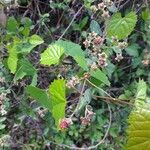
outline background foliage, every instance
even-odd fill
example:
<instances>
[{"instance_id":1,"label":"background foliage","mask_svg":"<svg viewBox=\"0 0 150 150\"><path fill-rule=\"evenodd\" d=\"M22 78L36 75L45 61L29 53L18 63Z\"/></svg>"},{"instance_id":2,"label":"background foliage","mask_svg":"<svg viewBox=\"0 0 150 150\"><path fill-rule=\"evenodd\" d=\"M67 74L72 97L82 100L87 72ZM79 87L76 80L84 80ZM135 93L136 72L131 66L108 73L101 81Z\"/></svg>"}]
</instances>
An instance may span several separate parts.
<instances>
[{"instance_id":1,"label":"background foliage","mask_svg":"<svg viewBox=\"0 0 150 150\"><path fill-rule=\"evenodd\" d=\"M33 149L37 150L60 149L85 149L112 150L123 149L128 150L145 149L150 150L150 133L149 90L150 74L149 70L150 62L150 3L146 0L132 0L128 1L122 0L72 0L57 1L41 0L2 0L0 3L0 100L0 149L9 150L28 150Z\"/></svg>"}]
</instances>

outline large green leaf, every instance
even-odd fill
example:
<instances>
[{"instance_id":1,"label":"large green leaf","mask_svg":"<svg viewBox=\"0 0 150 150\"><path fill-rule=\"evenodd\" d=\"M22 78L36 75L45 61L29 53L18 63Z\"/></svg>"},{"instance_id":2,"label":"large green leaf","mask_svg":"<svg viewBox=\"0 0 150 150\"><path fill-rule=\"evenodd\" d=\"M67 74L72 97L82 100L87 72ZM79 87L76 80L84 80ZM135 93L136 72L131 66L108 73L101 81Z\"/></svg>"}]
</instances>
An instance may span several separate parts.
<instances>
[{"instance_id":1,"label":"large green leaf","mask_svg":"<svg viewBox=\"0 0 150 150\"><path fill-rule=\"evenodd\" d=\"M68 41L66 41L60 40L54 43L62 47L63 47L63 48L65 52L65 54L69 55L73 57L80 67L81 67L85 70L86 70L88 69L87 62L85 58L85 54L81 48L81 46L75 43Z\"/></svg>"},{"instance_id":2,"label":"large green leaf","mask_svg":"<svg viewBox=\"0 0 150 150\"><path fill-rule=\"evenodd\" d=\"M128 36L133 30L135 26L137 21L137 17L135 12L130 12L130 13L126 15L126 16L122 18L121 15L121 13L117 13L114 15L113 16L110 20L107 25L107 33L108 37L117 36L117 37L119 40L128 37Z\"/></svg>"},{"instance_id":3,"label":"large green leaf","mask_svg":"<svg viewBox=\"0 0 150 150\"><path fill-rule=\"evenodd\" d=\"M61 56L63 55L64 51L64 50L61 46L54 44L50 45L41 55L41 61L40 59L41 63L41 64L45 65L49 65L49 66L53 64L58 64Z\"/></svg>"},{"instance_id":4,"label":"large green leaf","mask_svg":"<svg viewBox=\"0 0 150 150\"><path fill-rule=\"evenodd\" d=\"M9 70L10 68L11 73L15 73L17 68L17 66L18 56L17 51L13 44L9 45L7 47L9 55L8 60L7 58L7 63Z\"/></svg>"},{"instance_id":5,"label":"large green leaf","mask_svg":"<svg viewBox=\"0 0 150 150\"><path fill-rule=\"evenodd\" d=\"M129 126L127 131L128 135L128 141L126 147L125 145L125 150L138 150L136 149L143 150L149 150L150 148L150 108L150 99L149 102L144 104L145 105L140 105L136 106L135 110L131 113L128 121L130 125Z\"/></svg>"},{"instance_id":6,"label":"large green leaf","mask_svg":"<svg viewBox=\"0 0 150 150\"><path fill-rule=\"evenodd\" d=\"M105 73L103 73L100 69L96 69L98 70L92 71L90 72L91 76L95 78L105 84L109 86L110 86L110 82L109 82L108 78Z\"/></svg>"},{"instance_id":7,"label":"large green leaf","mask_svg":"<svg viewBox=\"0 0 150 150\"><path fill-rule=\"evenodd\" d=\"M53 117L54 117L56 126L58 127L59 123L59 120L64 118L65 116L66 99L65 96L65 80L61 79L57 79L59 80L54 80L54 82L50 85L49 90L51 100L52 106L52 112L51 110Z\"/></svg>"},{"instance_id":8,"label":"large green leaf","mask_svg":"<svg viewBox=\"0 0 150 150\"><path fill-rule=\"evenodd\" d=\"M46 107L50 112L51 110L51 103L48 93L46 91L33 86L28 86L26 89L27 93L34 99L38 101L43 107Z\"/></svg>"},{"instance_id":9,"label":"large green leaf","mask_svg":"<svg viewBox=\"0 0 150 150\"><path fill-rule=\"evenodd\" d=\"M125 147L125 150L138 150L136 149L143 150L149 150L150 148L150 108L150 99L146 98L146 85L144 81L140 81L138 85L138 89L136 97L135 106L135 107L131 113L128 120L129 124L128 130L127 131L128 135L128 139L127 143Z\"/></svg>"}]
</instances>

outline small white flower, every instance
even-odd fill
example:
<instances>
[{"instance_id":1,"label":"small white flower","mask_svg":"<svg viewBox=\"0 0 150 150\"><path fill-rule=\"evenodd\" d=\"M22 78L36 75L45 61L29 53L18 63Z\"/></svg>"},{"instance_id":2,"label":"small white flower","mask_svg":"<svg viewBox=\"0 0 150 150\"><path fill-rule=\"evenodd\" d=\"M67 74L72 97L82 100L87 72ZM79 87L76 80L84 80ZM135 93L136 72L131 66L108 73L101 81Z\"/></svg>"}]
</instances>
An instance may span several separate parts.
<instances>
[{"instance_id":1,"label":"small white flower","mask_svg":"<svg viewBox=\"0 0 150 150\"><path fill-rule=\"evenodd\" d=\"M92 70L96 70L98 67L96 63L94 62L93 62L90 67L91 67Z\"/></svg>"},{"instance_id":2,"label":"small white flower","mask_svg":"<svg viewBox=\"0 0 150 150\"><path fill-rule=\"evenodd\" d=\"M78 76L74 76L71 78L72 79L68 81L66 85L68 88L71 88L78 84L79 84L80 80L79 80Z\"/></svg>"}]
</instances>

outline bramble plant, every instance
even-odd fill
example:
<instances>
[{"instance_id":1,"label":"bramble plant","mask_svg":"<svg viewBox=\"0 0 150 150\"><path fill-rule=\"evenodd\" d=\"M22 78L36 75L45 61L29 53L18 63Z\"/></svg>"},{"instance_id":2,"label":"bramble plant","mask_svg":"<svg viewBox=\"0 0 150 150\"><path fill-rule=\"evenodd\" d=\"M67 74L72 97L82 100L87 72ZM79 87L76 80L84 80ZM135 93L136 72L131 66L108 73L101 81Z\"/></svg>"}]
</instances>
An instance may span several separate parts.
<instances>
[{"instance_id":1,"label":"bramble plant","mask_svg":"<svg viewBox=\"0 0 150 150\"><path fill-rule=\"evenodd\" d=\"M32 149L34 146L38 149L52 148L73 149L81 150L86 149L108 149L107 145L112 149L122 149L129 150L149 148L150 142L150 135L149 131L150 119L148 91L149 75L150 55L148 50L150 46L149 39L150 11L148 7L148 2L140 7L140 11L134 9L134 2L132 9L130 8L125 11L123 9L127 3L109 0L95 1L97 0L80 1L78 6L75 1L66 0L61 2L50 1L44 8L52 11L52 15L42 10L42 6L46 2L38 1L34 2L36 13L32 15L30 19L27 17L33 2L20 0L17 5L23 8L27 4L27 9L22 18L12 17L8 17L6 27L2 26L1 40L2 58L2 69L9 70L10 74L8 81L5 81L5 72L0 77L0 84L7 83L5 88L0 89L0 133L5 134L4 128L13 129L10 133L11 137L9 136L10 144L18 138L13 138L14 132L32 124L30 132L35 128L35 134L32 138L28 138L23 141L28 141L21 148L27 148ZM16 101L19 99L19 105L17 109L17 116L14 120L14 125L4 125L10 122L10 118L7 119L7 110L11 115L11 109L9 105L12 94ZM53 24L53 16L58 12L58 22ZM71 12L75 3L79 8L75 12ZM69 12L71 21L68 21L64 14ZM127 144L125 136L126 127L127 129ZM67 27L63 20L70 24ZM3 3L1 8L5 8L5 3ZM45 76L50 79L45 81ZM42 87L42 82L47 85ZM137 33L137 25L140 29ZM12 7L8 3L7 7ZM138 19L142 20L140 24ZM44 73L44 77L40 76ZM127 120L128 114L130 118ZM5 96L8 95L8 100ZM20 140L16 145L21 142ZM75 20L79 17L79 20ZM36 134L38 138L35 138Z\"/></svg>"}]
</instances>

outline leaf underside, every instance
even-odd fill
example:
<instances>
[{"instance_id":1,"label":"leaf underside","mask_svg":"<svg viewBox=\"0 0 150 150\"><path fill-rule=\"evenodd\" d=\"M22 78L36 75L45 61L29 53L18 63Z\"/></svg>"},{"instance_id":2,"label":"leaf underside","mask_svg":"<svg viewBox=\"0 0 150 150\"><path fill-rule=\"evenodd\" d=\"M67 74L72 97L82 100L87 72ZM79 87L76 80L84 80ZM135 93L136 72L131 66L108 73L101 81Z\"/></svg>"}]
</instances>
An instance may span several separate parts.
<instances>
[{"instance_id":1,"label":"leaf underside","mask_svg":"<svg viewBox=\"0 0 150 150\"><path fill-rule=\"evenodd\" d=\"M143 150L149 150L150 148L150 99L148 98L146 98L146 85L144 81L140 81L138 85L138 91L136 96L135 107L131 113L128 120L129 124L129 126L127 130L128 136L128 140L126 145L125 146L125 150L138 150L136 149Z\"/></svg>"}]
</instances>

